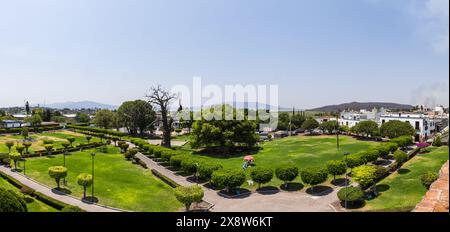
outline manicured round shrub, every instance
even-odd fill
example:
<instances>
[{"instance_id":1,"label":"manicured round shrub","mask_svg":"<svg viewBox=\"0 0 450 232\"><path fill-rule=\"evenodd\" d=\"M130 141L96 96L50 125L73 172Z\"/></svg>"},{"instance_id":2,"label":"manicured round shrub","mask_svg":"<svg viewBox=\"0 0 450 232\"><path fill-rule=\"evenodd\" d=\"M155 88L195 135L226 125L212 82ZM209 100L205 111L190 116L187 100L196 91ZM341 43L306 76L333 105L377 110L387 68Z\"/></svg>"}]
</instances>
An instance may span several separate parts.
<instances>
[{"instance_id":1,"label":"manicured round shrub","mask_svg":"<svg viewBox=\"0 0 450 232\"><path fill-rule=\"evenodd\" d=\"M67 168L62 166L52 166L54 167L49 167L48 172L50 177L54 179L56 179L55 180L57 184L57 189L60 189L60 180L66 177L67 175Z\"/></svg>"},{"instance_id":2,"label":"manicured round shrub","mask_svg":"<svg viewBox=\"0 0 450 232\"><path fill-rule=\"evenodd\" d=\"M398 145L396 143L392 142L389 142L385 144L387 145L385 146L389 147L390 152L393 153L397 150L398 150Z\"/></svg>"},{"instance_id":3,"label":"manicured round shrub","mask_svg":"<svg viewBox=\"0 0 450 232\"><path fill-rule=\"evenodd\" d=\"M407 135L408 136L401 136L397 138L392 139L391 142L397 143L398 147L402 147L404 148L413 143L413 140L411 136Z\"/></svg>"},{"instance_id":4,"label":"manicured round shrub","mask_svg":"<svg viewBox=\"0 0 450 232\"><path fill-rule=\"evenodd\" d=\"M206 180L210 180L213 173L214 172L223 168L221 164L213 162L203 162L198 168L198 177L201 179Z\"/></svg>"},{"instance_id":5,"label":"manicured round shrub","mask_svg":"<svg viewBox=\"0 0 450 232\"><path fill-rule=\"evenodd\" d=\"M16 152L12 152L14 153L10 153L9 155L10 161L11 159L14 163L14 168L17 169L17 164L18 162L21 158L22 157L21 154L20 154Z\"/></svg>"},{"instance_id":6,"label":"manicured round shrub","mask_svg":"<svg viewBox=\"0 0 450 232\"><path fill-rule=\"evenodd\" d=\"M314 186L320 184L324 182L328 179L328 173L326 169L324 168L306 168L308 169L304 169L300 174L302 181L306 184L307 184L311 185L312 189L313 190L314 190Z\"/></svg>"},{"instance_id":7,"label":"manicured round shrub","mask_svg":"<svg viewBox=\"0 0 450 232\"><path fill-rule=\"evenodd\" d=\"M126 142L121 140L122 141L118 141L117 144L117 145L120 149L122 146L122 145L126 144Z\"/></svg>"},{"instance_id":8,"label":"manicured round shrub","mask_svg":"<svg viewBox=\"0 0 450 232\"><path fill-rule=\"evenodd\" d=\"M442 145L442 141L441 136L438 135L438 137L437 135L433 141L432 145L436 147L441 147Z\"/></svg>"},{"instance_id":9,"label":"manicured round shrub","mask_svg":"<svg viewBox=\"0 0 450 232\"><path fill-rule=\"evenodd\" d=\"M185 155L174 155L176 156L171 156L170 159L170 166L178 168L181 168L181 164L183 160L189 158Z\"/></svg>"},{"instance_id":10,"label":"manicured round shrub","mask_svg":"<svg viewBox=\"0 0 450 232\"><path fill-rule=\"evenodd\" d=\"M434 172L429 171L421 175L421 179L422 185L428 189L429 189L432 184L439 178L438 174Z\"/></svg>"},{"instance_id":11,"label":"manicured round shrub","mask_svg":"<svg viewBox=\"0 0 450 232\"><path fill-rule=\"evenodd\" d=\"M346 173L347 169L346 164L344 161L340 160L332 160L327 162L327 169L329 174L333 175L333 179L336 180L336 175L342 175Z\"/></svg>"},{"instance_id":12,"label":"manicured round shrub","mask_svg":"<svg viewBox=\"0 0 450 232\"><path fill-rule=\"evenodd\" d=\"M287 183L293 181L299 175L299 171L297 167L291 165L287 165L287 166L277 168L275 171L276 177L284 182L285 186L286 187L287 187Z\"/></svg>"},{"instance_id":13,"label":"manicured round shrub","mask_svg":"<svg viewBox=\"0 0 450 232\"><path fill-rule=\"evenodd\" d=\"M158 147L154 147L153 154L156 158L161 158L162 152L165 148Z\"/></svg>"},{"instance_id":14,"label":"manicured round shrub","mask_svg":"<svg viewBox=\"0 0 450 232\"><path fill-rule=\"evenodd\" d=\"M21 145L17 145L16 147L16 151L20 154L23 154L23 152L25 148L25 147Z\"/></svg>"},{"instance_id":15,"label":"manicured round shrub","mask_svg":"<svg viewBox=\"0 0 450 232\"><path fill-rule=\"evenodd\" d=\"M340 201L343 202L347 201L348 202L351 204L355 202L361 201L364 197L364 192L361 188L355 187L345 187L347 188L342 188L342 189L338 191L337 195Z\"/></svg>"},{"instance_id":16,"label":"manicured round shrub","mask_svg":"<svg viewBox=\"0 0 450 232\"><path fill-rule=\"evenodd\" d=\"M219 188L225 188L229 191L230 191L237 187L241 186L245 182L246 178L245 172L241 170L225 169L214 171L211 178L211 183L215 186Z\"/></svg>"},{"instance_id":17,"label":"manicured round shrub","mask_svg":"<svg viewBox=\"0 0 450 232\"><path fill-rule=\"evenodd\" d=\"M25 149L25 153L29 154L27 153L29 153L29 149L32 145L32 143L30 142L24 142L23 145Z\"/></svg>"},{"instance_id":18,"label":"manicured round shrub","mask_svg":"<svg viewBox=\"0 0 450 232\"><path fill-rule=\"evenodd\" d=\"M199 202L201 202L203 198L204 194L203 189L199 186L191 186L187 187L181 186L176 188L174 193L177 200L183 204L185 205L186 211L190 211L190 207L192 203Z\"/></svg>"},{"instance_id":19,"label":"manicured round shrub","mask_svg":"<svg viewBox=\"0 0 450 232\"><path fill-rule=\"evenodd\" d=\"M397 150L393 155L395 160L400 167L404 162L406 162L408 159L408 155L404 152L400 150Z\"/></svg>"},{"instance_id":20,"label":"manicured round shrub","mask_svg":"<svg viewBox=\"0 0 450 232\"><path fill-rule=\"evenodd\" d=\"M150 155L153 155L153 150L154 150L152 146L153 145L147 144L146 143L143 147L143 150Z\"/></svg>"},{"instance_id":21,"label":"manicured round shrub","mask_svg":"<svg viewBox=\"0 0 450 232\"><path fill-rule=\"evenodd\" d=\"M352 169L359 166L364 164L364 160L362 158L360 154L356 153L357 154L353 154L346 156L348 157L344 159L344 162L346 162L348 167Z\"/></svg>"},{"instance_id":22,"label":"manicured round shrub","mask_svg":"<svg viewBox=\"0 0 450 232\"><path fill-rule=\"evenodd\" d=\"M274 173L274 172L272 169L268 168L257 167L252 170L251 171L250 176L254 182L258 183L258 188L261 188L261 185L269 182L272 180Z\"/></svg>"},{"instance_id":23,"label":"manicured round shrub","mask_svg":"<svg viewBox=\"0 0 450 232\"><path fill-rule=\"evenodd\" d=\"M375 166L369 165L363 165L353 169L352 176L353 180L354 180L359 183L362 188L366 188L371 186L376 183L377 177L377 169Z\"/></svg>"},{"instance_id":24,"label":"manicured round shrub","mask_svg":"<svg viewBox=\"0 0 450 232\"><path fill-rule=\"evenodd\" d=\"M181 163L181 167L184 173L185 172L187 174L192 174L196 173L198 168L200 165L200 161L197 160L192 158L186 158L188 159L184 159Z\"/></svg>"},{"instance_id":25,"label":"manicured round shrub","mask_svg":"<svg viewBox=\"0 0 450 232\"><path fill-rule=\"evenodd\" d=\"M3 188L0 187L0 212L27 212L27 208L26 203L18 194L11 190L7 190Z\"/></svg>"},{"instance_id":26,"label":"manicured round shrub","mask_svg":"<svg viewBox=\"0 0 450 232\"><path fill-rule=\"evenodd\" d=\"M73 147L73 143L74 143L76 139L74 137L71 137L67 138L67 140L70 144L71 147Z\"/></svg>"},{"instance_id":27,"label":"manicured round shrub","mask_svg":"<svg viewBox=\"0 0 450 232\"><path fill-rule=\"evenodd\" d=\"M369 149L367 151L361 152L361 156L365 163L374 162L378 159L380 155L379 151L373 148Z\"/></svg>"},{"instance_id":28,"label":"manicured round shrub","mask_svg":"<svg viewBox=\"0 0 450 232\"><path fill-rule=\"evenodd\" d=\"M137 148L132 148L130 149L126 151L125 151L124 155L127 160L129 160L133 159L138 152L139 152Z\"/></svg>"},{"instance_id":29,"label":"manicured round shrub","mask_svg":"<svg viewBox=\"0 0 450 232\"><path fill-rule=\"evenodd\" d=\"M53 144L48 144L44 145L44 147L48 154L50 155L53 150L54 147Z\"/></svg>"},{"instance_id":30,"label":"manicured round shrub","mask_svg":"<svg viewBox=\"0 0 450 232\"><path fill-rule=\"evenodd\" d=\"M6 141L5 144L7 147L9 152L8 153L12 152L11 151L11 149L14 145L14 142L12 141Z\"/></svg>"},{"instance_id":31,"label":"manicured round shrub","mask_svg":"<svg viewBox=\"0 0 450 232\"><path fill-rule=\"evenodd\" d=\"M61 211L61 212L70 213L68 212L72 213L85 212L85 211L78 207L74 206L68 206L64 207Z\"/></svg>"},{"instance_id":32,"label":"manicured round shrub","mask_svg":"<svg viewBox=\"0 0 450 232\"><path fill-rule=\"evenodd\" d=\"M177 152L173 150L167 149L168 150L163 150L161 153L161 159L166 162L169 162L171 157L176 155L178 154Z\"/></svg>"},{"instance_id":33,"label":"manicured round shrub","mask_svg":"<svg viewBox=\"0 0 450 232\"><path fill-rule=\"evenodd\" d=\"M78 185L82 186L84 191L83 192L83 198L86 198L86 189L91 186L93 182L93 178L92 175L86 173L82 173L77 176L77 181Z\"/></svg>"},{"instance_id":34,"label":"manicured round shrub","mask_svg":"<svg viewBox=\"0 0 450 232\"><path fill-rule=\"evenodd\" d=\"M125 144L122 144L120 148L121 148L121 150L123 153L127 151L129 147L129 144L127 143L123 143Z\"/></svg>"},{"instance_id":35,"label":"manicured round shrub","mask_svg":"<svg viewBox=\"0 0 450 232\"><path fill-rule=\"evenodd\" d=\"M390 147L386 144L381 144L374 148L375 149L378 151L379 155L379 156L384 157L388 156L390 153Z\"/></svg>"}]
</instances>

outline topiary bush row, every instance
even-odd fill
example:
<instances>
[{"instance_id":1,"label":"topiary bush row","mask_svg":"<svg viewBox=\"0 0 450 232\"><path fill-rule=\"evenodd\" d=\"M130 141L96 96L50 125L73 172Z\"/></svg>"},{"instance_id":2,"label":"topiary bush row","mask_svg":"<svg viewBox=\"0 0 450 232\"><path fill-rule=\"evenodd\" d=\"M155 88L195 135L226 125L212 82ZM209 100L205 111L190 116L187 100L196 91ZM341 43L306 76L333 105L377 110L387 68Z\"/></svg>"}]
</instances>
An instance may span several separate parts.
<instances>
[{"instance_id":1,"label":"topiary bush row","mask_svg":"<svg viewBox=\"0 0 450 232\"><path fill-rule=\"evenodd\" d=\"M63 129L63 127L61 126L37 126L33 127L28 127L14 128L0 128L0 134L17 133L22 133L23 129L24 128L26 128L29 132L33 132L38 133L46 131L57 130Z\"/></svg>"}]
</instances>

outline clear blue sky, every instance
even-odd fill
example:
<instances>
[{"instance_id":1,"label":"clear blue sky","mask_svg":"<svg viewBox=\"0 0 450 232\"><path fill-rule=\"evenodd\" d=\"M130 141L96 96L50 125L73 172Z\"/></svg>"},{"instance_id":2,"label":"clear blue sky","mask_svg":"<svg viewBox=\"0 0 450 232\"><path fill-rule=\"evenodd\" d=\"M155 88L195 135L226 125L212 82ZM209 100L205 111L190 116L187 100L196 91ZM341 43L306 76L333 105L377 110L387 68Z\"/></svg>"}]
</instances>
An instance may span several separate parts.
<instances>
[{"instance_id":1,"label":"clear blue sky","mask_svg":"<svg viewBox=\"0 0 450 232\"><path fill-rule=\"evenodd\" d=\"M149 87L158 83L168 87L178 84L190 84L193 76L201 76L206 84L278 84L280 89L280 106L305 108L351 101L385 101L416 104L427 101L448 105L449 58L448 37L448 0L211 0L0 0L0 106L22 105L24 98L33 103L91 100L116 105L126 100L142 98Z\"/></svg>"}]
</instances>

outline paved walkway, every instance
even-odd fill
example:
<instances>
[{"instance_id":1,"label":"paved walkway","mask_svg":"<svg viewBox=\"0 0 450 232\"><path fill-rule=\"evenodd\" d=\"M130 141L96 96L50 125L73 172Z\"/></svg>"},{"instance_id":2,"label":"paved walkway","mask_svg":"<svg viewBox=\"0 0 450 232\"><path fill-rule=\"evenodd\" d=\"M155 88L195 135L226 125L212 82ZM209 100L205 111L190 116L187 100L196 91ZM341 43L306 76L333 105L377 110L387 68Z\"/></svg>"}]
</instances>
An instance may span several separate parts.
<instances>
[{"instance_id":1,"label":"paved walkway","mask_svg":"<svg viewBox=\"0 0 450 232\"><path fill-rule=\"evenodd\" d=\"M86 203L70 195L59 193L46 186L35 181L19 173L11 171L11 169L0 165L0 171L14 178L19 181L23 184L47 196L65 203L70 205L77 206L82 209L88 212L121 212L115 209L104 207L99 205Z\"/></svg>"},{"instance_id":2,"label":"paved walkway","mask_svg":"<svg viewBox=\"0 0 450 232\"><path fill-rule=\"evenodd\" d=\"M271 194L252 193L249 195L234 199L225 198L221 196L215 191L205 187L203 187L205 195L204 200L214 205L212 211L215 212L335 212L337 211L331 204L339 200L338 199L334 191L324 196L312 196L304 192L285 192L281 191L277 193ZM173 172L160 165L151 159L140 153L135 156L145 163L149 169L154 169L182 186L190 186L196 184L189 181L184 177Z\"/></svg>"}]
</instances>

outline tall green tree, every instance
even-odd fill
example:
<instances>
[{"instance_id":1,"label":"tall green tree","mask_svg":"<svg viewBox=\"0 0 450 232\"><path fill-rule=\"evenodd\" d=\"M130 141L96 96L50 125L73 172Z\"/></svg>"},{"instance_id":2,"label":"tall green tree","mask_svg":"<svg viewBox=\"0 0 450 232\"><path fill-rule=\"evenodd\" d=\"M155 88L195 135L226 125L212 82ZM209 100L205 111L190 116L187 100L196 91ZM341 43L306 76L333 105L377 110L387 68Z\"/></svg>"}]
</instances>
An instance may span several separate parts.
<instances>
[{"instance_id":1,"label":"tall green tree","mask_svg":"<svg viewBox=\"0 0 450 232\"><path fill-rule=\"evenodd\" d=\"M363 121L359 123L355 126L354 131L359 134L361 134L366 137L372 137L379 132L379 128L377 123L373 121L369 120L365 121Z\"/></svg>"},{"instance_id":2,"label":"tall green tree","mask_svg":"<svg viewBox=\"0 0 450 232\"><path fill-rule=\"evenodd\" d=\"M113 121L113 117L114 117L113 113L110 110L104 109L97 111L94 117L94 123L99 127L101 127L107 129L111 128Z\"/></svg>"},{"instance_id":3,"label":"tall green tree","mask_svg":"<svg viewBox=\"0 0 450 232\"><path fill-rule=\"evenodd\" d=\"M393 120L383 124L380 128L381 135L385 137L391 138L396 138L402 136L409 135L407 136L412 136L415 134L415 130L413 126L408 122L404 122L397 120Z\"/></svg>"},{"instance_id":4,"label":"tall green tree","mask_svg":"<svg viewBox=\"0 0 450 232\"><path fill-rule=\"evenodd\" d=\"M309 118L305 120L305 121L302 125L302 129L309 131L310 134L312 134L314 130L318 128L319 126L319 122L313 118L311 117L309 117Z\"/></svg>"},{"instance_id":5,"label":"tall green tree","mask_svg":"<svg viewBox=\"0 0 450 232\"><path fill-rule=\"evenodd\" d=\"M153 130L153 125L156 118L156 114L151 104L148 102L141 100L136 100L134 101L129 101L125 102L119 107L118 112L118 117L122 125L124 125L131 134L139 134L143 136L146 130Z\"/></svg>"}]
</instances>

